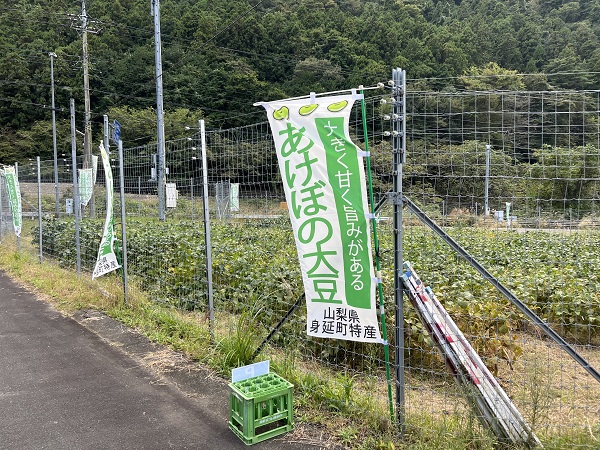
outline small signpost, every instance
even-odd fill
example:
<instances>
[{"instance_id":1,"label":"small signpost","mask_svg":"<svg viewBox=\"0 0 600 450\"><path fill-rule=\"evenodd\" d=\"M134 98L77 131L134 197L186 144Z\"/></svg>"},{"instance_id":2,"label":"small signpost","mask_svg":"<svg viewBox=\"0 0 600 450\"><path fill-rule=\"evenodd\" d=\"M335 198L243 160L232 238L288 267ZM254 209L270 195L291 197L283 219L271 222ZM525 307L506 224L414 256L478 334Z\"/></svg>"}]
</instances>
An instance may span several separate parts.
<instances>
[{"instance_id":1,"label":"small signpost","mask_svg":"<svg viewBox=\"0 0 600 450\"><path fill-rule=\"evenodd\" d=\"M69 215L73 215L74 211L73 206L73 200L72 198L68 198L66 199L65 200L66 214Z\"/></svg>"},{"instance_id":2,"label":"small signpost","mask_svg":"<svg viewBox=\"0 0 600 450\"><path fill-rule=\"evenodd\" d=\"M114 143L118 145L118 143L121 138L121 127L119 122L115 119L113 122L113 128L112 135L111 137Z\"/></svg>"}]
</instances>

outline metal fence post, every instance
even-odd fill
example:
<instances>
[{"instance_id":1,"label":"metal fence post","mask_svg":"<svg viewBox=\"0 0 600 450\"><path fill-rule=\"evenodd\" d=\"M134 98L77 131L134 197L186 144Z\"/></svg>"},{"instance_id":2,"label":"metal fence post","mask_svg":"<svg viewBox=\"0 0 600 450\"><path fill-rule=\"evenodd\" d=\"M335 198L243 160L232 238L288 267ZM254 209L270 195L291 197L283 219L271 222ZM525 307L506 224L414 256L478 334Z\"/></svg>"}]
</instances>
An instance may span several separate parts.
<instances>
[{"instance_id":1,"label":"metal fence post","mask_svg":"<svg viewBox=\"0 0 600 450\"><path fill-rule=\"evenodd\" d=\"M72 164L73 188L73 197L75 221L75 232L76 254L76 260L77 272L78 278L81 274L81 257L80 234L80 213L81 211L80 207L79 190L77 176L76 144L75 112L75 105L74 100L72 97L70 100L71 136Z\"/></svg>"},{"instance_id":2,"label":"metal fence post","mask_svg":"<svg viewBox=\"0 0 600 450\"><path fill-rule=\"evenodd\" d=\"M489 201L489 186L490 168L491 146L489 144L485 146L486 148L486 166L485 170L484 201L484 210L485 216L490 216Z\"/></svg>"},{"instance_id":3,"label":"metal fence post","mask_svg":"<svg viewBox=\"0 0 600 450\"><path fill-rule=\"evenodd\" d=\"M191 204L191 216L192 222L194 219L194 179L192 176L190 179L190 184Z\"/></svg>"},{"instance_id":4,"label":"metal fence post","mask_svg":"<svg viewBox=\"0 0 600 450\"><path fill-rule=\"evenodd\" d=\"M16 162L14 163L15 171L15 177L18 181L19 175L18 162ZM17 251L20 252L21 250L21 239L20 235L17 235Z\"/></svg>"},{"instance_id":5,"label":"metal fence post","mask_svg":"<svg viewBox=\"0 0 600 450\"><path fill-rule=\"evenodd\" d=\"M39 241L39 260L41 265L43 258L43 252L42 229L42 205L41 182L41 168L40 157L38 156L36 157L37 165L37 171L38 193L38 219L39 233L38 237Z\"/></svg>"},{"instance_id":6,"label":"metal fence post","mask_svg":"<svg viewBox=\"0 0 600 450\"><path fill-rule=\"evenodd\" d=\"M205 129L205 124L204 120L200 120L201 145L203 178L203 207L205 239L206 268L209 316L209 322L211 339L214 339L214 315L213 292L212 265L212 256L211 233L209 209L208 180L207 155Z\"/></svg>"},{"instance_id":7,"label":"metal fence post","mask_svg":"<svg viewBox=\"0 0 600 450\"><path fill-rule=\"evenodd\" d=\"M127 302L128 296L128 282L127 259L126 227L126 210L125 203L124 180L124 168L123 147L122 142L120 139L118 143L119 163L120 193L121 211L121 220L122 242L122 263L123 277L124 301Z\"/></svg>"},{"instance_id":8,"label":"metal fence post","mask_svg":"<svg viewBox=\"0 0 600 450\"><path fill-rule=\"evenodd\" d=\"M104 147L107 153L110 154L109 145L110 147L109 132L109 120L108 115L103 115L103 139Z\"/></svg>"},{"instance_id":9,"label":"metal fence post","mask_svg":"<svg viewBox=\"0 0 600 450\"><path fill-rule=\"evenodd\" d=\"M4 183L4 175L0 176L0 242L1 240L3 235L4 221L3 214L4 216L2 201L2 187Z\"/></svg>"},{"instance_id":10,"label":"metal fence post","mask_svg":"<svg viewBox=\"0 0 600 450\"><path fill-rule=\"evenodd\" d=\"M406 132L405 111L406 73L403 69L398 68L393 71L392 77L393 83L393 112L392 153L394 176L393 181L394 197L394 270L395 326L395 338L396 346L395 350L396 370L396 417L400 430L404 429L405 417L404 342L404 328L403 285L402 281L403 269L403 213L402 209L403 205L402 171L406 156L405 134Z\"/></svg>"}]
</instances>

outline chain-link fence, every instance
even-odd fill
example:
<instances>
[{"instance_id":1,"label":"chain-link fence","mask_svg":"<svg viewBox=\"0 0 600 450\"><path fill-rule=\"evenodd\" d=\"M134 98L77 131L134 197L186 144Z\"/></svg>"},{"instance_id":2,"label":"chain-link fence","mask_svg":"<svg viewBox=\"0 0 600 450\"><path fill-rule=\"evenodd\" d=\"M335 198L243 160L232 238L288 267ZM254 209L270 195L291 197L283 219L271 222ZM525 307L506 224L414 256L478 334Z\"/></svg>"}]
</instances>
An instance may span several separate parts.
<instances>
[{"instance_id":1,"label":"chain-link fence","mask_svg":"<svg viewBox=\"0 0 600 450\"><path fill-rule=\"evenodd\" d=\"M406 95L406 161L403 165L403 192L416 207L437 223L441 231L427 227L412 210L405 209L402 227L403 255L431 288L543 443L568 442L585 447L600 435L600 383L568 354L474 267L448 245L448 236L557 333L593 367L600 368L600 230L600 92L464 92L440 93L408 91ZM302 373L300 389L313 389L334 410L364 397L385 417L387 390L382 346L307 337L300 270L271 132L266 122L238 128L206 131L206 155L202 154L202 137L196 129L187 139L166 142L166 221L158 221L156 143L123 150L123 181L118 176L120 167L115 147L110 150L117 194L124 187L129 286L161 304L206 315L216 342L227 336L250 337L253 349L260 347L265 357L282 360ZM399 345L404 359L400 402L407 428L423 435L433 423L456 435L475 428L468 398L455 383L453 374L444 367L447 360L436 351L430 333L407 298L404 302L403 334L396 334L394 295L394 206L383 202L393 189L392 138L394 115L389 92L367 95L366 110L380 242L383 282L391 355ZM74 269L79 252L83 277L90 275L97 255L106 208L103 171L98 169L93 206L83 207L79 229L75 231L72 161L64 156L58 160L59 186L54 185L54 161L41 161L43 255ZM23 205L37 205L37 167L20 166ZM351 116L351 133L358 146L365 146L360 112L358 107ZM3 234L8 232L8 205L2 196ZM121 200L115 195L115 217L120 235ZM332 382L325 393L318 382L327 378ZM204 221L205 198L210 220Z\"/></svg>"}]
</instances>

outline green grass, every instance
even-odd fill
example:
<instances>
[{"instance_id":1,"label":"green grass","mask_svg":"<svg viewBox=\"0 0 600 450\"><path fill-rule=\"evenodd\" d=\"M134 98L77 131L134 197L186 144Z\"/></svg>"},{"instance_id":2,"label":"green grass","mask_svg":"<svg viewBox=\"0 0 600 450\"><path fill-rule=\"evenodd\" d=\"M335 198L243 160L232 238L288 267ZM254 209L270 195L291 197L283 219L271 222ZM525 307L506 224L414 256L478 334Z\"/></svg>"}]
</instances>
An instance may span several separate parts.
<instances>
[{"instance_id":1,"label":"green grass","mask_svg":"<svg viewBox=\"0 0 600 450\"><path fill-rule=\"evenodd\" d=\"M80 309L90 308L102 311L127 325L140 331L154 341L186 354L192 359L207 365L226 377L231 368L251 362L254 352L258 345L257 320L264 312L265 296L235 297L236 308L230 312L219 310L213 337L204 313L179 310L172 306L152 302L149 295L132 282L127 304L123 300L121 280L116 273L93 281L87 272L78 279L74 273L46 260L40 264L33 248L23 239L23 251L17 254L14 239L5 237L0 247L0 268L51 302L59 309L68 313ZM390 419L386 400L374 395L385 382L381 378L358 375L354 372L325 367L301 355L295 347L284 342L276 347L267 347L258 359L271 358L273 370L294 384L296 421L322 426L341 443L353 449L415 449L484 450L501 448L472 415L459 408L442 417L412 408L406 419L405 433L401 436ZM599 449L598 440L600 429L561 430L559 437L551 433L541 436L546 448L560 449L577 444L583 448ZM230 276L240 290L246 281L241 277L232 276L253 258L246 256L238 267L226 267L227 263L237 264L235 258L228 262L227 255L217 255L216 267L223 271L223 280ZM236 252L237 230L221 230L226 234L226 251ZM246 237L247 245L255 241L259 247L258 229L250 231ZM249 276L261 275L250 271Z\"/></svg>"}]
</instances>

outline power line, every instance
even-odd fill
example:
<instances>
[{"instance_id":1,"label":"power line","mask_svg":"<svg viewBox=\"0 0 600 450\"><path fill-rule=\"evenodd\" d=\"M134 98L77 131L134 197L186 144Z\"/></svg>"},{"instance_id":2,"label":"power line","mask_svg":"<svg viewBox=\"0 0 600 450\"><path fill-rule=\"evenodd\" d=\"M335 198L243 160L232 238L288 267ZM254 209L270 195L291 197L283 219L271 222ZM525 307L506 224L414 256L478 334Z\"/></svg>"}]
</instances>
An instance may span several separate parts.
<instances>
[{"instance_id":1,"label":"power line","mask_svg":"<svg viewBox=\"0 0 600 450\"><path fill-rule=\"evenodd\" d=\"M39 107L46 109L51 109L51 106L44 104L38 103L19 100L13 98L1 97L0 96L0 101L8 102L13 103ZM56 108L56 110L58 110L62 112L68 110L64 108Z\"/></svg>"},{"instance_id":2,"label":"power line","mask_svg":"<svg viewBox=\"0 0 600 450\"><path fill-rule=\"evenodd\" d=\"M248 12L254 11L264 0L261 0L252 7L246 12L245 11L244 15L240 14L227 25L220 30L214 35L212 37L205 41L205 43L209 43L215 39L224 32L226 31L234 25L239 22L239 21L242 17L246 17L246 20L249 20L249 17Z\"/></svg>"}]
</instances>

